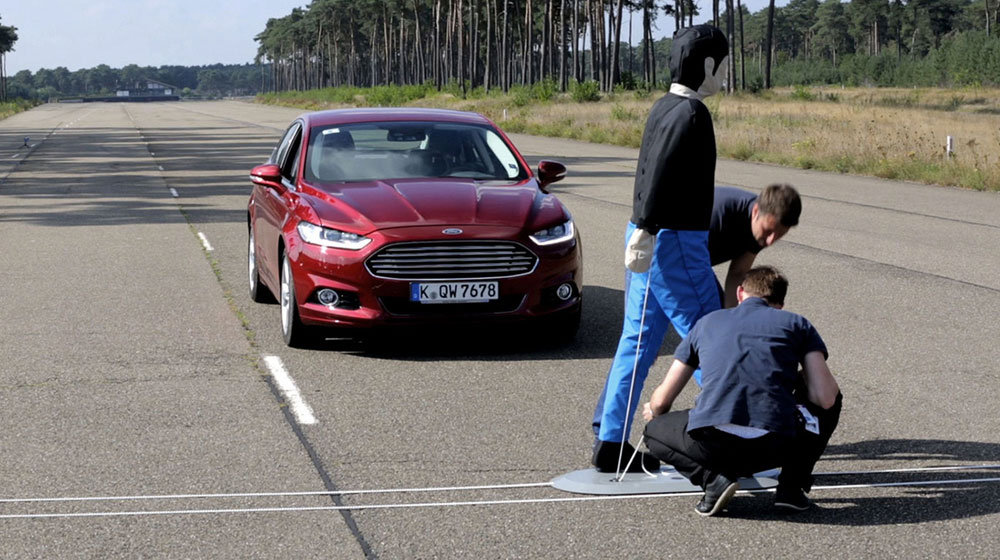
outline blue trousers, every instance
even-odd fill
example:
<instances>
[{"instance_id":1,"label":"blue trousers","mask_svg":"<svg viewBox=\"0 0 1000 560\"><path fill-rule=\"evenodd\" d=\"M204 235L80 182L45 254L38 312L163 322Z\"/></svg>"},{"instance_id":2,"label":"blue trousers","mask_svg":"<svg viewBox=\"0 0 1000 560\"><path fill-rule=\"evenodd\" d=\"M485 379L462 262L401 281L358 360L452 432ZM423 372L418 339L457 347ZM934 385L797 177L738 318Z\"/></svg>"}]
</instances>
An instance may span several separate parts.
<instances>
[{"instance_id":1,"label":"blue trousers","mask_svg":"<svg viewBox=\"0 0 1000 560\"><path fill-rule=\"evenodd\" d=\"M624 323L622 333L603 393L595 410L594 425L598 439L604 441L621 441L624 432L627 436L648 373L657 356L668 328L672 324L680 337L685 338L698 319L710 312L720 308L719 290L708 252L708 231L661 230L657 235L653 259L649 270L644 273L627 273ZM629 222L625 236L627 241L636 227ZM645 319L641 315L648 283ZM640 320L642 324L641 344L639 340ZM632 373L635 366L635 378L632 384ZM639 351L637 367L636 362L637 347Z\"/></svg>"}]
</instances>

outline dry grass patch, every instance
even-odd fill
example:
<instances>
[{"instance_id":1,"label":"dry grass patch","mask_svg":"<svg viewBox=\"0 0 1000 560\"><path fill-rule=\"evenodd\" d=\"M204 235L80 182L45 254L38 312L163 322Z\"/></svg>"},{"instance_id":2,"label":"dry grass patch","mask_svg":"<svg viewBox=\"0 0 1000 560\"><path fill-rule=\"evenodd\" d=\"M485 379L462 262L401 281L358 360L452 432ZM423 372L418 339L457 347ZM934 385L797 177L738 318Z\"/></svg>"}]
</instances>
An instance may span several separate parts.
<instances>
[{"instance_id":1,"label":"dry grass patch","mask_svg":"<svg viewBox=\"0 0 1000 560\"><path fill-rule=\"evenodd\" d=\"M887 178L932 182L978 189L1000 190L1000 115L885 106L868 102L858 103L765 99L747 96L735 96L718 99L713 108L720 156L832 171L867 174ZM946 157L945 146L948 134L954 137L954 157Z\"/></svg>"},{"instance_id":2,"label":"dry grass patch","mask_svg":"<svg viewBox=\"0 0 1000 560\"><path fill-rule=\"evenodd\" d=\"M1000 91L977 88L954 89L796 88L769 91L759 95L714 96L706 101L714 117L719 157L964 187L974 189L1000 191ZM486 115L508 131L635 147L639 146L649 107L664 93L641 94L626 92L607 95L599 102L574 102L569 94L557 94L546 100L535 99L523 87L507 95L494 93L463 99L443 93L412 100L408 105L475 111ZM945 143L947 135L954 136L954 156L945 157ZM306 91L300 107L310 107Z\"/></svg>"}]
</instances>

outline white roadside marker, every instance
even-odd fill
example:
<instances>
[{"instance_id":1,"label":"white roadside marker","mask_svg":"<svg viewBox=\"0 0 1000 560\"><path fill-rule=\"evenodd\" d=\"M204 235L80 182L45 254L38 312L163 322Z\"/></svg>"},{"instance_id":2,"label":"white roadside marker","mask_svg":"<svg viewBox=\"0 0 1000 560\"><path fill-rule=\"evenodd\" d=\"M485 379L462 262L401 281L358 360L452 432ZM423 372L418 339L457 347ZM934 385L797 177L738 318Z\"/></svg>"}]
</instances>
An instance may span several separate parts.
<instances>
[{"instance_id":1,"label":"white roadside marker","mask_svg":"<svg viewBox=\"0 0 1000 560\"><path fill-rule=\"evenodd\" d=\"M207 238L203 233L199 232L198 231L198 236L202 242L203 245L206 251L213 251L214 249L212 245L209 242Z\"/></svg>"},{"instance_id":2,"label":"white roadside marker","mask_svg":"<svg viewBox=\"0 0 1000 560\"><path fill-rule=\"evenodd\" d=\"M310 425L318 423L311 408L303 399L294 381L285 368L280 358L272 355L264 356L264 361L268 368L276 385L286 401L292 414L298 423L304 425Z\"/></svg>"}]
</instances>

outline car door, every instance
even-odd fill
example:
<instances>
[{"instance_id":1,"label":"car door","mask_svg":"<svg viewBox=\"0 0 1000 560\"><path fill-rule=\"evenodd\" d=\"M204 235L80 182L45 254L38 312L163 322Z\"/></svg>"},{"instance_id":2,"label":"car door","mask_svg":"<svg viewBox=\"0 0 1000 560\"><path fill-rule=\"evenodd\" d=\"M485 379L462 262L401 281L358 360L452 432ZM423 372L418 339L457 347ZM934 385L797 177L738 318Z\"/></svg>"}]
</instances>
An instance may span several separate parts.
<instances>
[{"instance_id":1,"label":"car door","mask_svg":"<svg viewBox=\"0 0 1000 560\"><path fill-rule=\"evenodd\" d=\"M289 213L290 198L295 195L295 178L302 137L302 122L296 121L288 129L272 155L271 162L280 166L282 176L282 189L256 185L254 196L257 203L254 226L261 273L266 283L276 289L278 284L280 262L278 253L279 243L282 227Z\"/></svg>"}]
</instances>

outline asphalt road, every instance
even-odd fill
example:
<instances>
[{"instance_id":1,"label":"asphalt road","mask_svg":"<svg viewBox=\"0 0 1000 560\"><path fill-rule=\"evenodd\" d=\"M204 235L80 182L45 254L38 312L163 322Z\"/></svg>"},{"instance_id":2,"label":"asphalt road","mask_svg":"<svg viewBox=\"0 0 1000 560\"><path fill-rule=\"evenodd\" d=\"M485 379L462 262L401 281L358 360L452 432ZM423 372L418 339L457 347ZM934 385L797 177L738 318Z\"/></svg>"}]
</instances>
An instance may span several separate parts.
<instances>
[{"instance_id":1,"label":"asphalt road","mask_svg":"<svg viewBox=\"0 0 1000 560\"><path fill-rule=\"evenodd\" d=\"M560 348L502 331L459 339L446 332L414 342L387 341L375 346L335 340L318 350L291 350L281 342L277 306L250 303L245 287L247 171L265 159L296 110L229 102L45 105L0 122L0 557L423 558L794 558L799 557L988 558L1000 550L1000 430L997 316L1000 312L1000 195L723 161L716 182L757 190L775 181L794 184L805 197L801 225L757 260L779 266L792 280L786 308L808 316L824 336L846 400L841 425L817 470L824 474L812 494L818 507L793 517L771 511L769 493L738 495L722 518L702 519L692 511L698 496L586 500L545 486L554 477L589 465L591 411L609 365L621 323L623 230L629 214L635 150L516 135L513 139L532 164L547 157L567 163L570 176L552 188L571 209L584 239L585 316L576 342ZM316 421L301 423L264 358L278 357ZM650 374L650 386L663 375L666 358ZM681 399L690 405L696 390L688 387Z\"/></svg>"}]
</instances>

